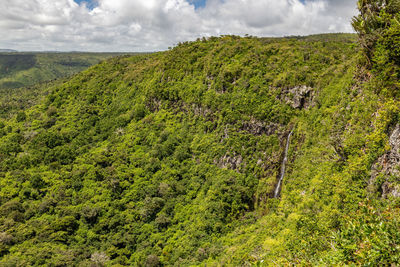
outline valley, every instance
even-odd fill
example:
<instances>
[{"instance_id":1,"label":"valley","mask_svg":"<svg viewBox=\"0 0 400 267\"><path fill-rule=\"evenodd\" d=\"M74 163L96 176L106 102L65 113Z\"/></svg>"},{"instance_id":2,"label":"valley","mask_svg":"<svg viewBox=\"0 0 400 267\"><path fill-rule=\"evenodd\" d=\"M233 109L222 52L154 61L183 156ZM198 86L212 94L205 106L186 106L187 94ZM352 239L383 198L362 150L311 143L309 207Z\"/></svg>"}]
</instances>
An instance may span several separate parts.
<instances>
[{"instance_id":1,"label":"valley","mask_svg":"<svg viewBox=\"0 0 400 267\"><path fill-rule=\"evenodd\" d=\"M357 34L324 34L275 38L229 35L199 38L195 41L181 42L166 51L123 55L105 54L23 54L1 53L0 61L0 266L368 266L395 266L400 264L400 201L399 151L400 143L400 96L399 1L359 1L359 15L353 18L352 25ZM303 8L307 3L293 1ZM87 7L74 4L83 10Z\"/></svg>"}]
</instances>

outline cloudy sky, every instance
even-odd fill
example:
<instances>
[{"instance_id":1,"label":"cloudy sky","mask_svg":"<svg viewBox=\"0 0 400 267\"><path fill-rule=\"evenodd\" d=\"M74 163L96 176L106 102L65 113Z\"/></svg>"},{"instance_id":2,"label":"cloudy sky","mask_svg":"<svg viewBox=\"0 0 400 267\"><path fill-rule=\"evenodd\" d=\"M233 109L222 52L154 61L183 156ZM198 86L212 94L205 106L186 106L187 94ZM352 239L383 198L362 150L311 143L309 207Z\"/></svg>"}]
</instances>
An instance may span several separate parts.
<instances>
[{"instance_id":1,"label":"cloudy sky","mask_svg":"<svg viewBox=\"0 0 400 267\"><path fill-rule=\"evenodd\" d=\"M163 50L181 41L192 40L204 36L218 36L224 34L267 36L304 35L329 32L352 32L350 24L351 17L356 14L356 0L85 0L0 0L0 47L25 51L57 50L62 51L148 51Z\"/></svg>"}]
</instances>

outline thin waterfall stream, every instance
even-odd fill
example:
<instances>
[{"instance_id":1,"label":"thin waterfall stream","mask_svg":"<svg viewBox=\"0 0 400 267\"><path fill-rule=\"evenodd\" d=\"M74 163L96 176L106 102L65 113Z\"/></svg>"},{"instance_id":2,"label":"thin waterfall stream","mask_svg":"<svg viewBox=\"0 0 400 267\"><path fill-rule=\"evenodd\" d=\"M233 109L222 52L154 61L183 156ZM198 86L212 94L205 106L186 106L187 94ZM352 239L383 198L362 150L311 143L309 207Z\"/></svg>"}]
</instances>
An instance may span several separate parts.
<instances>
[{"instance_id":1,"label":"thin waterfall stream","mask_svg":"<svg viewBox=\"0 0 400 267\"><path fill-rule=\"evenodd\" d=\"M284 156L281 167L280 177L278 181L278 183L275 189L274 196L274 198L278 198L280 194L281 189L283 180L285 175L287 160L287 156L290 144L290 139L293 132L293 129L289 134L286 141L286 145L284 153Z\"/></svg>"}]
</instances>

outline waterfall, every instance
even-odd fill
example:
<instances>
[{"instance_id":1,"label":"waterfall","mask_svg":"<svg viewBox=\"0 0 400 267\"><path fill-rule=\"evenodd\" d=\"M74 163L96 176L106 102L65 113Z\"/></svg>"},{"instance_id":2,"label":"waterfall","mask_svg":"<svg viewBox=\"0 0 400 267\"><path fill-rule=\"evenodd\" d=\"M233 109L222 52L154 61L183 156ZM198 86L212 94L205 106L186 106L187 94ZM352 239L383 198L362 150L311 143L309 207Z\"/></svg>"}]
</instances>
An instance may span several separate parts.
<instances>
[{"instance_id":1,"label":"waterfall","mask_svg":"<svg viewBox=\"0 0 400 267\"><path fill-rule=\"evenodd\" d=\"M290 139L293 131L291 131L288 136L287 138L286 145L284 153L284 156L281 167L280 177L278 181L278 183L275 189L274 196L274 198L278 198L280 194L281 189L286 169L287 160L287 156L289 148L290 143Z\"/></svg>"}]
</instances>

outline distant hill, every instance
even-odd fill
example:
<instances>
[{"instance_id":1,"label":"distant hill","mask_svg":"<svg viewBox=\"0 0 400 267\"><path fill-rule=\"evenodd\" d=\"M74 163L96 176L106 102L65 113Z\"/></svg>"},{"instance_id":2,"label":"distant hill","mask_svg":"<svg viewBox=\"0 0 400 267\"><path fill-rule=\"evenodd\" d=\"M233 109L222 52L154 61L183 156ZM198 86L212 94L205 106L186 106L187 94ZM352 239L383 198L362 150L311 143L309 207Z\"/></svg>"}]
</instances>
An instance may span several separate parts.
<instances>
[{"instance_id":1,"label":"distant hill","mask_svg":"<svg viewBox=\"0 0 400 267\"><path fill-rule=\"evenodd\" d=\"M0 53L0 90L3 89L15 88L29 86L39 83L49 81L63 77L67 77L83 70L103 60L111 57L120 55L120 53L77 53L79 52L69 53L52 52L47 53L43 52L25 53L12 53L10 51Z\"/></svg>"},{"instance_id":2,"label":"distant hill","mask_svg":"<svg viewBox=\"0 0 400 267\"><path fill-rule=\"evenodd\" d=\"M0 52L17 52L17 50L9 49L0 49Z\"/></svg>"},{"instance_id":3,"label":"distant hill","mask_svg":"<svg viewBox=\"0 0 400 267\"><path fill-rule=\"evenodd\" d=\"M322 43L330 42L351 43L355 43L357 40L357 35L352 33L330 33L328 34L317 34L305 36L300 36L292 35L294 36L276 37L264 37L260 38L262 41L267 42L284 42L288 40L294 40L306 42L324 42Z\"/></svg>"}]
</instances>

